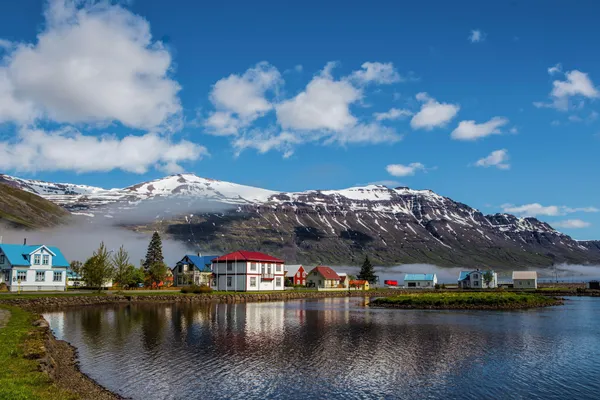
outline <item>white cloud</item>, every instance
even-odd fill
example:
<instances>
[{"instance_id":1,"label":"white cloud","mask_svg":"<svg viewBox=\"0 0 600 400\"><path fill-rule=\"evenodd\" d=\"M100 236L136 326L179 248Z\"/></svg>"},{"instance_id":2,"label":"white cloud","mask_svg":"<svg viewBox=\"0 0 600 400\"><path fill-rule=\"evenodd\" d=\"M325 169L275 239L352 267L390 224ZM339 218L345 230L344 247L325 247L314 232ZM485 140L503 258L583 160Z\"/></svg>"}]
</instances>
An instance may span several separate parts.
<instances>
[{"instance_id":1,"label":"white cloud","mask_svg":"<svg viewBox=\"0 0 600 400\"><path fill-rule=\"evenodd\" d=\"M407 165L397 164L393 164L387 165L386 169L389 174L393 176L399 177L406 176L410 176L414 175L418 171L425 171L425 166L421 163L415 162L417 163L412 163Z\"/></svg>"},{"instance_id":2,"label":"white cloud","mask_svg":"<svg viewBox=\"0 0 600 400\"><path fill-rule=\"evenodd\" d=\"M394 108L391 108L388 112L376 113L373 114L376 120L380 121L387 120L395 120L414 115L410 110Z\"/></svg>"},{"instance_id":3,"label":"white cloud","mask_svg":"<svg viewBox=\"0 0 600 400\"><path fill-rule=\"evenodd\" d=\"M434 98L429 97L427 93L422 92L416 95L416 100L423 102L420 110L411 120L411 126L415 129L424 129L431 130L434 128L444 126L455 117L460 109L459 105L437 102Z\"/></svg>"},{"instance_id":4,"label":"white cloud","mask_svg":"<svg viewBox=\"0 0 600 400\"><path fill-rule=\"evenodd\" d=\"M121 138L112 135L96 136L87 136L71 128L66 128L56 131L48 132L38 129L22 129L15 140L8 142L0 142L0 169L22 172L49 171L73 171L78 173L91 172L105 172L117 169L142 174L152 168L156 168L170 172L178 172L182 170L179 163L196 160L209 154L205 147L183 140L177 143L153 133L149 133L141 136L128 136Z\"/></svg>"},{"instance_id":5,"label":"white cloud","mask_svg":"<svg viewBox=\"0 0 600 400\"><path fill-rule=\"evenodd\" d=\"M519 132L517 127L513 127L508 131L512 134L517 134Z\"/></svg>"},{"instance_id":6,"label":"white cloud","mask_svg":"<svg viewBox=\"0 0 600 400\"><path fill-rule=\"evenodd\" d=\"M566 111L570 108L580 108L585 104L581 101L576 105L570 104L571 97L582 97L588 99L594 99L600 97L600 92L586 73L576 70L565 72L565 81L557 80L553 81L553 88L550 94L552 100L550 103L538 102L533 103L536 108L554 108L562 111ZM551 75L563 72L555 66L548 69L548 71Z\"/></svg>"},{"instance_id":7,"label":"white cloud","mask_svg":"<svg viewBox=\"0 0 600 400\"><path fill-rule=\"evenodd\" d=\"M233 74L216 82L210 94L210 99L217 110L209 115L205 123L211 133L222 135L235 134L240 129L249 125L256 119L262 116L274 107L266 97L266 91L275 90L282 82L281 75L277 69L266 62L260 62L254 68L250 68L242 75Z\"/></svg>"},{"instance_id":8,"label":"white cloud","mask_svg":"<svg viewBox=\"0 0 600 400\"><path fill-rule=\"evenodd\" d=\"M380 125L379 123L374 122L372 123L364 123L358 124L342 131L331 134L324 143L326 144L337 143L342 145L349 144L370 144L393 143L400 141L403 137L397 134L394 129Z\"/></svg>"},{"instance_id":9,"label":"white cloud","mask_svg":"<svg viewBox=\"0 0 600 400\"><path fill-rule=\"evenodd\" d=\"M497 150L492 152L488 156L478 160L475 165L479 167L489 167L493 166L499 169L503 169L505 170L510 168L510 164L508 163L509 157L507 149Z\"/></svg>"},{"instance_id":10,"label":"white cloud","mask_svg":"<svg viewBox=\"0 0 600 400\"><path fill-rule=\"evenodd\" d=\"M362 92L346 80L336 81L329 75L333 65L329 64L320 75L315 76L307 86L305 90L293 98L280 103L276 108L278 122L284 129L301 130L323 130L341 131L357 124L357 118L352 115L349 108L351 104L362 98Z\"/></svg>"},{"instance_id":11,"label":"white cloud","mask_svg":"<svg viewBox=\"0 0 600 400\"><path fill-rule=\"evenodd\" d=\"M524 216L529 216L534 217L539 215L554 216L562 215L559 206L544 206L538 203L532 203L519 206L517 206L510 204L504 204L501 206L504 212Z\"/></svg>"},{"instance_id":12,"label":"white cloud","mask_svg":"<svg viewBox=\"0 0 600 400\"><path fill-rule=\"evenodd\" d=\"M544 206L538 203L532 203L519 206L511 204L504 204L501 206L504 212L510 213L523 216L532 216L534 217L539 215L552 216L559 216L579 212L592 213L599 212L600 210L594 207L587 207L575 208L564 206L555 206L557 205Z\"/></svg>"},{"instance_id":13,"label":"white cloud","mask_svg":"<svg viewBox=\"0 0 600 400\"><path fill-rule=\"evenodd\" d=\"M248 133L237 138L233 141L233 145L236 151L236 157L245 149L252 148L256 150L261 154L274 150L282 152L284 158L290 157L293 153L293 146L302 143L302 139L289 132L282 132L278 133L272 130L262 130L255 129L248 132Z\"/></svg>"},{"instance_id":14,"label":"white cloud","mask_svg":"<svg viewBox=\"0 0 600 400\"><path fill-rule=\"evenodd\" d=\"M486 37L486 34L480 30L476 29L477 30L471 30L471 32L468 38L471 43L478 43L484 41Z\"/></svg>"},{"instance_id":15,"label":"white cloud","mask_svg":"<svg viewBox=\"0 0 600 400\"><path fill-rule=\"evenodd\" d=\"M117 5L69 0L50 0L45 15L45 29L38 35L36 44L19 44L4 58L4 65L0 67L0 102L3 106L0 115L0 121L30 122L34 119L44 117L59 123L107 123L118 121L129 127L147 129L174 123L181 111L181 106L177 95L180 89L180 85L169 77L172 67L170 54L161 43L152 40L149 22Z\"/></svg>"},{"instance_id":16,"label":"white cloud","mask_svg":"<svg viewBox=\"0 0 600 400\"><path fill-rule=\"evenodd\" d=\"M461 121L456 129L451 134L451 138L458 140L475 140L494 134L498 134L502 133L499 128L509 123L509 120L503 117L495 117L484 123L478 124L472 120Z\"/></svg>"},{"instance_id":17,"label":"white cloud","mask_svg":"<svg viewBox=\"0 0 600 400\"><path fill-rule=\"evenodd\" d=\"M3 50L12 48L14 44L11 41L0 38L0 50Z\"/></svg>"},{"instance_id":18,"label":"white cloud","mask_svg":"<svg viewBox=\"0 0 600 400\"><path fill-rule=\"evenodd\" d=\"M350 79L360 84L366 84L372 82L379 84L388 84L400 82L402 79L394 67L392 63L366 62L361 65L362 70L355 71L350 75Z\"/></svg>"},{"instance_id":19,"label":"white cloud","mask_svg":"<svg viewBox=\"0 0 600 400\"><path fill-rule=\"evenodd\" d=\"M562 228L573 229L577 229L586 228L592 225L591 224L591 223L578 219L569 219L567 220L559 221L552 223L553 226Z\"/></svg>"},{"instance_id":20,"label":"white cloud","mask_svg":"<svg viewBox=\"0 0 600 400\"><path fill-rule=\"evenodd\" d=\"M562 73L562 64L558 63L552 67L549 67L548 70L548 74L552 75L560 73Z\"/></svg>"}]
</instances>

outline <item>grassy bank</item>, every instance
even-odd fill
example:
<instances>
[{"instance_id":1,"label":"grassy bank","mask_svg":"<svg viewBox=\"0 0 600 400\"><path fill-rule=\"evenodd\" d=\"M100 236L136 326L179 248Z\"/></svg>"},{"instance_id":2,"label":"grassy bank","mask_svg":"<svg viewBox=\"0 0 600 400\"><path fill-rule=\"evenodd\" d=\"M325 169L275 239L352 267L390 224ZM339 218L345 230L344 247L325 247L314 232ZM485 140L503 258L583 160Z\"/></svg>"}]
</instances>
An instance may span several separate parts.
<instances>
[{"instance_id":1,"label":"grassy bank","mask_svg":"<svg viewBox=\"0 0 600 400\"><path fill-rule=\"evenodd\" d=\"M0 306L10 311L12 315L6 326L0 329L0 399L22 400L41 399L60 400L79 399L76 395L57 387L46 373L39 371L39 359L44 356L44 337L42 329L32 326L36 316L17 307Z\"/></svg>"},{"instance_id":2,"label":"grassy bank","mask_svg":"<svg viewBox=\"0 0 600 400\"><path fill-rule=\"evenodd\" d=\"M495 292L478 292L474 293L464 292L457 292L453 293L444 292L440 293L422 293L400 294L396 296L381 298L374 300L370 305L395 308L452 309L509 309L520 308L541 307L562 304L561 300L551 297L533 293Z\"/></svg>"}]
</instances>

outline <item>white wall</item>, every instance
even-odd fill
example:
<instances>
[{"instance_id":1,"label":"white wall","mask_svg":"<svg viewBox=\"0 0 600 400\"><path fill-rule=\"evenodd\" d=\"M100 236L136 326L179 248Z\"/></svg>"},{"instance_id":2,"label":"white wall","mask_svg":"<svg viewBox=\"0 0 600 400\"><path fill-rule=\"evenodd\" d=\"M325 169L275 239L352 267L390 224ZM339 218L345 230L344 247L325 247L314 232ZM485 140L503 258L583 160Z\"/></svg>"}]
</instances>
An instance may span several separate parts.
<instances>
[{"instance_id":1,"label":"white wall","mask_svg":"<svg viewBox=\"0 0 600 400\"><path fill-rule=\"evenodd\" d=\"M537 287L537 280L535 279L516 279L513 281L513 285L514 289L536 289Z\"/></svg>"},{"instance_id":2,"label":"white wall","mask_svg":"<svg viewBox=\"0 0 600 400\"><path fill-rule=\"evenodd\" d=\"M238 261L232 260L231 269L227 269L227 265L225 262L217 263L213 263L213 270L217 275L217 281L214 289L221 291L265 291L284 290L284 273L285 267L281 264ZM261 276L262 271L273 274L274 280L263 280ZM256 277L256 287L250 287L250 277ZM231 286L227 287L227 277L231 277ZM279 277L280 286L277 286Z\"/></svg>"}]
</instances>

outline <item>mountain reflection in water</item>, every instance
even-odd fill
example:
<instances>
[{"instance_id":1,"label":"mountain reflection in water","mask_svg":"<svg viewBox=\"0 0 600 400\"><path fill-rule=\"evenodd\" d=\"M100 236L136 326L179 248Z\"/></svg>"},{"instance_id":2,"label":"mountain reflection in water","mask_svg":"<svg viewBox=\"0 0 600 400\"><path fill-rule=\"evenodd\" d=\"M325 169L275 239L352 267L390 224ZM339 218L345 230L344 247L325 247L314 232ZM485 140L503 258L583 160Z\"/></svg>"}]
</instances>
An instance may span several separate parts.
<instances>
[{"instance_id":1,"label":"mountain reflection in water","mask_svg":"<svg viewBox=\"0 0 600 400\"><path fill-rule=\"evenodd\" d=\"M600 321L594 315L600 315L600 299L576 298L561 307L511 312L467 311L428 311L369 309L358 298L332 298L328 299L282 302L194 305L155 304L81 308L45 313L57 338L66 340L78 348L82 371L110 390L134 399L389 399L406 398L483 399L520 398L533 399L596 398L600 390Z\"/></svg>"}]
</instances>

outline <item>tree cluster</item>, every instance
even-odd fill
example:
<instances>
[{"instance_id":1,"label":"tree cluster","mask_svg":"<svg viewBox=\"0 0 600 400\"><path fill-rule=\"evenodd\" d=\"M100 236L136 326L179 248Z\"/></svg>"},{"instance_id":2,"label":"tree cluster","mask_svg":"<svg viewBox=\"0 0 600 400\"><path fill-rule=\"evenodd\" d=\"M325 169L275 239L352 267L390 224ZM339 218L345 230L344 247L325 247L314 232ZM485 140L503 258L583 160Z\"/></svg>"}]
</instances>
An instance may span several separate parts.
<instances>
[{"instance_id":1,"label":"tree cluster","mask_svg":"<svg viewBox=\"0 0 600 400\"><path fill-rule=\"evenodd\" d=\"M131 262L127 251L122 245L115 254L108 250L103 241L90 258L83 263L74 260L70 263L71 269L85 281L88 287L102 289L111 279L114 284L122 288L138 287L142 283L148 286L156 286L166 278L169 269L164 262L162 251L162 243L159 234L155 231L148 247L146 258L142 260L139 268L135 267Z\"/></svg>"}]
</instances>

